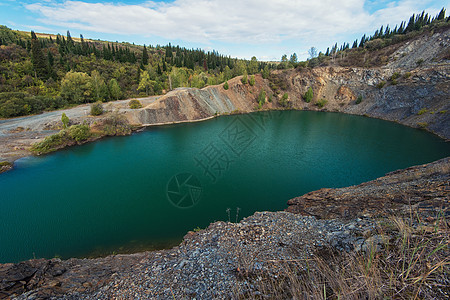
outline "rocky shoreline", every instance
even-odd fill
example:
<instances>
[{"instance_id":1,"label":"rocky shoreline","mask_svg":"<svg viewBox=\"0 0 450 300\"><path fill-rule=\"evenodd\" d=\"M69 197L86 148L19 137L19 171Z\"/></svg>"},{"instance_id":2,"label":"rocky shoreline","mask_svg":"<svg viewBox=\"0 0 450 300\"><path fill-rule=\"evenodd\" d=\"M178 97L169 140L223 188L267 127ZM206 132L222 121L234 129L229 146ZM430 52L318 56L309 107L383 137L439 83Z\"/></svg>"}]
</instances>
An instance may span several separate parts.
<instances>
[{"instance_id":1,"label":"rocky shoreline","mask_svg":"<svg viewBox=\"0 0 450 300\"><path fill-rule=\"evenodd\" d=\"M19 263L0 265L0 299L117 299L150 298L154 299L181 298L200 298L204 299L235 298L239 295L249 298L271 296L270 292L261 289L259 273L265 278L277 278L281 262L285 263L295 261L297 268L308 268L308 262L324 251L332 251L339 254L366 252L375 247L376 251L383 249L385 243L395 237L396 232L380 234L377 230L389 215L408 219L413 213L412 224L417 228L437 228L437 222L448 238L449 225L450 171L450 157L432 163L393 172L375 180L351 187L336 189L322 189L291 200L285 212L258 212L238 223L217 222L198 232L188 232L180 246L165 250L124 255L114 255L99 259L32 260ZM444 251L449 255L448 244Z\"/></svg>"}]
</instances>

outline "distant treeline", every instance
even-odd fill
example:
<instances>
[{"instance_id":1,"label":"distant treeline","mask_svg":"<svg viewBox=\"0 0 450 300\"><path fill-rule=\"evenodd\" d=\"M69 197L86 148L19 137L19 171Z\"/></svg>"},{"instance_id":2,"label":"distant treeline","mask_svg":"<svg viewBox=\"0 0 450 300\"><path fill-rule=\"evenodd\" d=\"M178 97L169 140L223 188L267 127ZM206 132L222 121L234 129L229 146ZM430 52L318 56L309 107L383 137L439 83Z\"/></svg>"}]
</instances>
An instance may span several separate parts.
<instances>
[{"instance_id":1,"label":"distant treeline","mask_svg":"<svg viewBox=\"0 0 450 300\"><path fill-rule=\"evenodd\" d=\"M208 52L198 49L189 49L169 44L165 46L142 46L126 43L85 40L81 34L79 38L73 38L68 30L66 36L39 35L32 31L31 34L11 30L5 26L0 26L0 117L4 118L36 113L82 103L114 100L139 96L154 95L179 87L194 87L201 88L207 85L219 84L236 76L261 72L267 74L274 65L259 61L254 57L250 60L237 59L222 55L214 51Z\"/></svg>"},{"instance_id":2,"label":"distant treeline","mask_svg":"<svg viewBox=\"0 0 450 300\"><path fill-rule=\"evenodd\" d=\"M347 65L358 65L362 63L357 56L365 51L378 50L390 45L400 42L406 39L412 38L415 34L419 34L424 30L430 30L437 27L446 25L450 22L450 17L446 17L446 11L443 7L440 12L434 17L424 11L419 14L413 14L408 21L404 21L397 25L392 29L389 25L383 26L376 30L373 35L368 35L364 34L360 39L356 39L350 48L350 43L346 42L339 46L337 42L332 46L327 48L325 52L317 52L317 48L313 47L309 50L309 60L302 62L298 62L296 53L292 54L288 60L287 54L282 56L281 64L277 67L281 69L301 66L306 67L312 67L320 65L326 65L331 61L335 63ZM378 64L386 63L381 58L369 58L363 60L363 66L369 67ZM343 63L342 59L348 56L352 56Z\"/></svg>"}]
</instances>

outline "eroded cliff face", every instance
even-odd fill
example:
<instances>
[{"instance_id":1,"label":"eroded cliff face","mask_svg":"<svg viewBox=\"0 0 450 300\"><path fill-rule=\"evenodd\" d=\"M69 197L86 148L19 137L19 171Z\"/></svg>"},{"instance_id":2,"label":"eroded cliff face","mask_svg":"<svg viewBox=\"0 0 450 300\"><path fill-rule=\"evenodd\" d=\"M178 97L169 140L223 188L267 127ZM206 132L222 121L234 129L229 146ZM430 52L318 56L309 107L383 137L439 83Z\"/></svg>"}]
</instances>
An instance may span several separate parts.
<instances>
[{"instance_id":1,"label":"eroded cliff face","mask_svg":"<svg viewBox=\"0 0 450 300\"><path fill-rule=\"evenodd\" d=\"M218 114L237 112L251 112L260 109L297 109L331 111L362 115L393 121L409 126L427 129L446 139L450 139L450 103L449 99L450 81L450 64L449 60L450 42L450 28L442 32L421 36L414 40L405 43L389 56L387 66L374 68L356 68L333 66L273 71L269 79L263 79L260 75L256 75L256 85L243 84L240 77L230 80L228 91L221 85L207 87L203 89L182 88L173 91L140 110L127 112L130 123L147 125L185 121L193 121L208 118ZM257 98L262 89L266 90L267 96L265 104L259 109ZM309 87L313 89L314 96L310 104L304 101L303 96ZM286 92L289 96L287 103L282 103L282 97ZM322 106L317 102L327 102Z\"/></svg>"}]
</instances>

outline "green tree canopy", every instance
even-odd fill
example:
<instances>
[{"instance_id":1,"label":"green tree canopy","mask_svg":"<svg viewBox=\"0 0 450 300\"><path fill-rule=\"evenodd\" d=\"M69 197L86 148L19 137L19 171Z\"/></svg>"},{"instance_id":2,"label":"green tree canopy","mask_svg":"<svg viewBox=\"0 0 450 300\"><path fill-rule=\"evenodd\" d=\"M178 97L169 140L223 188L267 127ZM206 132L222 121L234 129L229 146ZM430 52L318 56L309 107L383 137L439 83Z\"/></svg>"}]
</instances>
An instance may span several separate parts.
<instances>
[{"instance_id":1,"label":"green tree canopy","mask_svg":"<svg viewBox=\"0 0 450 300\"><path fill-rule=\"evenodd\" d=\"M75 72L71 71L66 74L62 80L61 85L61 95L71 103L86 103L91 101L91 94L92 90L91 79L89 75L83 72Z\"/></svg>"}]
</instances>

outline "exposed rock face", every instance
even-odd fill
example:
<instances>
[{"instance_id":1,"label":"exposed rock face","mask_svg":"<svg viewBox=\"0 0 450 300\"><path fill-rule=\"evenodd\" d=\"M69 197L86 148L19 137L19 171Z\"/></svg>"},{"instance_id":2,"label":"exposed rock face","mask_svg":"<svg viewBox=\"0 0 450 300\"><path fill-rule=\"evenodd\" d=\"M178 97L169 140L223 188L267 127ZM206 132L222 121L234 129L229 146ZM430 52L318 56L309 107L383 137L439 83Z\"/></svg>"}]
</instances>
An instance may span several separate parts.
<instances>
[{"instance_id":1,"label":"exposed rock face","mask_svg":"<svg viewBox=\"0 0 450 300\"><path fill-rule=\"evenodd\" d=\"M218 114L236 112L249 112L258 110L257 96L263 88L269 96L273 96L273 102L266 102L262 109L284 109L280 102L281 96L287 92L289 96L287 108L332 111L362 115L398 122L407 126L424 128L446 139L450 139L450 103L449 99L450 81L450 64L447 53L450 49L450 29L448 28L442 32L422 36L399 47L389 58L386 66L379 68L356 68L335 66L274 71L270 79L263 79L260 75L256 75L256 84L252 86L241 82L239 77L229 81L229 89L225 90L222 85L207 87L201 90L184 88L173 91L140 110L127 112L131 123L148 125L160 123L201 120ZM306 103L302 97L310 86L315 95L310 103ZM328 102L322 107L317 106L317 102L324 99ZM272 82L283 82L280 88ZM361 102L357 103L357 97L361 97Z\"/></svg>"},{"instance_id":2,"label":"exposed rock face","mask_svg":"<svg viewBox=\"0 0 450 300\"><path fill-rule=\"evenodd\" d=\"M450 157L433 163L390 173L383 177L357 186L340 189L324 189L290 200L288 210L297 213L283 212L259 212L237 223L216 222L200 232L189 232L179 246L172 249L126 255L115 255L99 259L42 260L32 260L16 264L0 264L0 298L27 299L113 299L143 299L194 298L233 298L238 292L253 298L259 295L256 287L248 282L260 271L275 277L279 273L280 261L291 261L306 262L312 255L326 248L339 252L346 251L365 251L373 246L380 250L391 237L377 234L374 229L377 225L374 216L380 216L388 212L398 215L411 213L422 218L424 222L433 222L439 211L448 215L448 203L450 195Z\"/></svg>"},{"instance_id":3,"label":"exposed rock face","mask_svg":"<svg viewBox=\"0 0 450 300\"><path fill-rule=\"evenodd\" d=\"M410 206L416 210L421 211L429 216L436 215L440 212L447 216L450 214L449 207L450 181L450 158L446 158L427 165L417 166L402 170L389 173L383 177L355 186L338 189L321 189L287 201L289 206L286 210L290 212L313 216L322 219L338 218L343 219L351 219L356 217L384 215L393 212L400 212L405 209L407 213Z\"/></svg>"}]
</instances>

